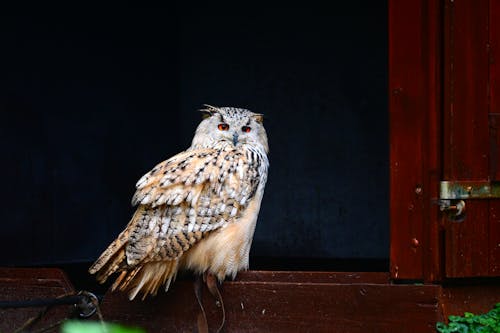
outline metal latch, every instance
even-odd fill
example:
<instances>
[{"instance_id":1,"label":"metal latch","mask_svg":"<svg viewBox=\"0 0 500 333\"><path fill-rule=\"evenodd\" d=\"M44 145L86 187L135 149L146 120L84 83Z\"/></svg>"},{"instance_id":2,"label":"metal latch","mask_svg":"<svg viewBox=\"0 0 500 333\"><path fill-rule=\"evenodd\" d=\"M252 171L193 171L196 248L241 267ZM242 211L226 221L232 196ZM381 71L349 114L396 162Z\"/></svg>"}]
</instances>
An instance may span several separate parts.
<instances>
[{"instance_id":1,"label":"metal latch","mask_svg":"<svg viewBox=\"0 0 500 333\"><path fill-rule=\"evenodd\" d=\"M466 205L464 199L485 199L500 198L500 181L440 181L440 197L439 202L440 210L446 212L451 220L456 221L462 221L465 216Z\"/></svg>"}]
</instances>

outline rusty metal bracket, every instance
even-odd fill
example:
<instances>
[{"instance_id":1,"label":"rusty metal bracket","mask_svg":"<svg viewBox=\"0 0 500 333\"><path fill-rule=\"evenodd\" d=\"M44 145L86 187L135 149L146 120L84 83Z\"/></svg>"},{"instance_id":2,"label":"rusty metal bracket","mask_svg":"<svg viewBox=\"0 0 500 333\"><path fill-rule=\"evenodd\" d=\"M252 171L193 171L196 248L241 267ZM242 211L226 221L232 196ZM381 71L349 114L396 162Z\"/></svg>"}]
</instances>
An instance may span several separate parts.
<instances>
[{"instance_id":1,"label":"rusty metal bracket","mask_svg":"<svg viewBox=\"0 0 500 333\"><path fill-rule=\"evenodd\" d=\"M496 198L500 199L500 181L440 181L440 200L452 200L475 199L492 199Z\"/></svg>"},{"instance_id":2,"label":"rusty metal bracket","mask_svg":"<svg viewBox=\"0 0 500 333\"><path fill-rule=\"evenodd\" d=\"M449 220L456 222L461 222L465 220L466 206L465 200L490 199L500 198L500 181L440 181L440 196L438 202L441 211L446 213Z\"/></svg>"}]
</instances>

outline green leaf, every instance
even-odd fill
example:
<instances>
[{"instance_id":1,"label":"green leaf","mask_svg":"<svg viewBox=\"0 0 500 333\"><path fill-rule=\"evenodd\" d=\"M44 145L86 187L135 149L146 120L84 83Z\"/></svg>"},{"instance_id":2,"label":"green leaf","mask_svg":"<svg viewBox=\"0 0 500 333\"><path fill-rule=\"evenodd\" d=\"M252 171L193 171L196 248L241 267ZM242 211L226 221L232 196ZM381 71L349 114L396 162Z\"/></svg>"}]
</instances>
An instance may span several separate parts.
<instances>
[{"instance_id":1,"label":"green leaf","mask_svg":"<svg viewBox=\"0 0 500 333\"><path fill-rule=\"evenodd\" d=\"M451 329L451 332L464 333L468 333L469 331L467 325L460 323L454 322L449 324L449 328Z\"/></svg>"},{"instance_id":2,"label":"green leaf","mask_svg":"<svg viewBox=\"0 0 500 333\"><path fill-rule=\"evenodd\" d=\"M445 323L439 322L436 324L436 328L439 333L451 333L450 329L448 327Z\"/></svg>"},{"instance_id":3,"label":"green leaf","mask_svg":"<svg viewBox=\"0 0 500 333\"><path fill-rule=\"evenodd\" d=\"M81 321L71 320L64 323L61 328L61 333L146 333L143 329L132 327L127 327L120 325L112 323L104 323L92 321Z\"/></svg>"},{"instance_id":4,"label":"green leaf","mask_svg":"<svg viewBox=\"0 0 500 333\"><path fill-rule=\"evenodd\" d=\"M488 313L475 315L475 314L466 311L463 316L448 316L449 324L439 323L436 324L436 330L441 333L500 333L500 303L497 303L492 310L491 309Z\"/></svg>"}]
</instances>

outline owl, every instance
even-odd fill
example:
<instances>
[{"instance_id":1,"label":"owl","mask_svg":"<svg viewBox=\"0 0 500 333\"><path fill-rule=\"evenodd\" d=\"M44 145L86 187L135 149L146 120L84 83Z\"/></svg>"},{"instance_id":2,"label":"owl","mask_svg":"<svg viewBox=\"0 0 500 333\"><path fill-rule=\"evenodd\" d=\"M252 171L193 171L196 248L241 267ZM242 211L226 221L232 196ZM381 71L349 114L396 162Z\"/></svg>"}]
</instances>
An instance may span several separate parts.
<instances>
[{"instance_id":1,"label":"owl","mask_svg":"<svg viewBox=\"0 0 500 333\"><path fill-rule=\"evenodd\" d=\"M179 270L190 270L200 275L207 274L221 282L227 277L234 278L238 271L247 269L249 264L249 253L267 178L269 164L267 135L263 125L263 115L241 108L227 107L206 106L203 110L204 118L197 127L191 146L186 150L158 164L138 181L132 203L137 209L126 227L101 255L89 269L90 274L96 274L98 282L103 283L113 274L118 274L111 288L129 292L129 300L133 299L140 293L143 298L149 295L156 295L162 285L166 292Z\"/></svg>"}]
</instances>

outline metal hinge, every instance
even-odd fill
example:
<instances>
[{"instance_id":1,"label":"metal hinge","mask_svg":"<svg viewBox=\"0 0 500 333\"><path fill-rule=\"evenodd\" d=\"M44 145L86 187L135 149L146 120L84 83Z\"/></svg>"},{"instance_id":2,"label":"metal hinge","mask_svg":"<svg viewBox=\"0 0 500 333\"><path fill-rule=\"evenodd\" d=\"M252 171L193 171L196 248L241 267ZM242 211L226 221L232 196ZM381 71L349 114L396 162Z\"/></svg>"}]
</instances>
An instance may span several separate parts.
<instances>
[{"instance_id":1,"label":"metal hinge","mask_svg":"<svg viewBox=\"0 0 500 333\"><path fill-rule=\"evenodd\" d=\"M465 216L466 204L464 200L477 199L487 199L500 198L500 181L440 181L440 195L439 202L440 210L446 212L451 220L456 221L462 221Z\"/></svg>"},{"instance_id":2,"label":"metal hinge","mask_svg":"<svg viewBox=\"0 0 500 333\"><path fill-rule=\"evenodd\" d=\"M483 199L500 198L500 181L440 181L440 199L452 200L463 199Z\"/></svg>"}]
</instances>

